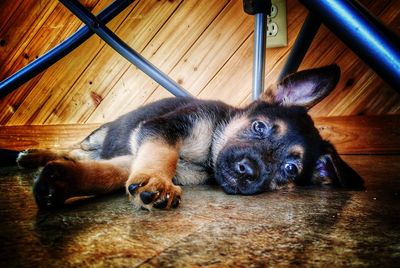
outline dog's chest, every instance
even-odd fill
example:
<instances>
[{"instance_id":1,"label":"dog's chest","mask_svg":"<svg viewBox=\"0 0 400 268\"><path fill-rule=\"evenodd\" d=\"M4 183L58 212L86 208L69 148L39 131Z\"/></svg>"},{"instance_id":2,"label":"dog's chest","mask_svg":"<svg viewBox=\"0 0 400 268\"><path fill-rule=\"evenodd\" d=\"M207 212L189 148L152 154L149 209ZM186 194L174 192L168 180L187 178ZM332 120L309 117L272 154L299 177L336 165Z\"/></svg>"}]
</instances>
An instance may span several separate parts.
<instances>
[{"instance_id":1,"label":"dog's chest","mask_svg":"<svg viewBox=\"0 0 400 268\"><path fill-rule=\"evenodd\" d=\"M198 119L194 124L192 129L190 133L187 137L183 139L182 146L180 152L180 158L185 160L189 162L202 163L207 161L209 156L214 130L214 126L213 122L209 119Z\"/></svg>"},{"instance_id":2,"label":"dog's chest","mask_svg":"<svg viewBox=\"0 0 400 268\"><path fill-rule=\"evenodd\" d=\"M211 161L210 160L210 149L212 142L214 131L214 124L211 119L197 119L190 133L187 137L183 139L180 154L180 159L178 162L176 178L179 184L197 184L204 183L208 178L207 167Z\"/></svg>"}]
</instances>

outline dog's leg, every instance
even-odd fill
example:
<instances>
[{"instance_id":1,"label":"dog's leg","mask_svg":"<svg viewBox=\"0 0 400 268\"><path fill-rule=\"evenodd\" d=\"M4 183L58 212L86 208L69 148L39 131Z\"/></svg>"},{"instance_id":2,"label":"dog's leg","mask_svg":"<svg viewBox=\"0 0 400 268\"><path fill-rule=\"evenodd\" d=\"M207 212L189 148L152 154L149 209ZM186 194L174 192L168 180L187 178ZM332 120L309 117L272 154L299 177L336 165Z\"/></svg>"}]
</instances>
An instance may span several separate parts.
<instances>
[{"instance_id":1,"label":"dog's leg","mask_svg":"<svg viewBox=\"0 0 400 268\"><path fill-rule=\"evenodd\" d=\"M20 153L17 159L17 163L19 167L26 168L36 168L45 166L49 161L66 159L79 160L100 159L100 156L104 139L108 130L107 126L102 126L94 131L82 141L78 144L75 145L70 148L61 149L28 149Z\"/></svg>"},{"instance_id":2,"label":"dog's leg","mask_svg":"<svg viewBox=\"0 0 400 268\"><path fill-rule=\"evenodd\" d=\"M152 207L163 209L164 208L174 208L179 205L182 192L181 188L173 184L172 180L176 172L176 168L179 156L179 145L171 145L160 139L154 138L144 142L139 148L132 166L130 175L126 185L127 192L135 205L149 209Z\"/></svg>"},{"instance_id":3,"label":"dog's leg","mask_svg":"<svg viewBox=\"0 0 400 268\"><path fill-rule=\"evenodd\" d=\"M100 150L87 150L80 148L75 149L67 149L55 150L45 149L28 149L20 152L17 159L17 163L19 167L24 168L37 168L45 166L49 162L55 160L62 160L68 159L77 161L80 160L91 160L100 159Z\"/></svg>"},{"instance_id":4,"label":"dog's leg","mask_svg":"<svg viewBox=\"0 0 400 268\"><path fill-rule=\"evenodd\" d=\"M129 175L130 164L132 161L132 156L122 156L107 160L102 160L98 161L88 160L77 161L69 159L56 160L48 162L39 176L35 181L34 188L34 196L39 207L54 207L62 205L68 198L80 196L98 195L108 193L123 188Z\"/></svg>"},{"instance_id":5,"label":"dog's leg","mask_svg":"<svg viewBox=\"0 0 400 268\"><path fill-rule=\"evenodd\" d=\"M17 160L17 163L19 167L24 168L36 168L44 166L47 162L58 159L62 159L63 157L67 156L70 150L60 150L60 151L44 149L28 149L19 153Z\"/></svg>"}]
</instances>

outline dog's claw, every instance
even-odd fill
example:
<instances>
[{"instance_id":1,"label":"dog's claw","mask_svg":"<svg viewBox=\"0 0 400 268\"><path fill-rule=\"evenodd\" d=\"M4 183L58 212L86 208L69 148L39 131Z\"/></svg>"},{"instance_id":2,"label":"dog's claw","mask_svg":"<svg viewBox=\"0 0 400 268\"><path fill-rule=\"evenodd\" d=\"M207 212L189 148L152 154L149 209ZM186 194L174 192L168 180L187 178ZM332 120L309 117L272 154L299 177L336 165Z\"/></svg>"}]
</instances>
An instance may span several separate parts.
<instances>
[{"instance_id":1,"label":"dog's claw","mask_svg":"<svg viewBox=\"0 0 400 268\"><path fill-rule=\"evenodd\" d=\"M143 192L140 194L140 198L144 204L150 204L154 199L158 193L156 192Z\"/></svg>"},{"instance_id":2,"label":"dog's claw","mask_svg":"<svg viewBox=\"0 0 400 268\"><path fill-rule=\"evenodd\" d=\"M175 197L171 203L171 208L177 208L179 206L180 202L180 198L176 197Z\"/></svg>"},{"instance_id":3,"label":"dog's claw","mask_svg":"<svg viewBox=\"0 0 400 268\"><path fill-rule=\"evenodd\" d=\"M131 184L130 186L129 184L128 190L131 195L134 195L139 186L139 184Z\"/></svg>"},{"instance_id":4,"label":"dog's claw","mask_svg":"<svg viewBox=\"0 0 400 268\"><path fill-rule=\"evenodd\" d=\"M168 199L169 198L165 197L160 200L154 203L153 207L159 209L163 209L167 207L168 203Z\"/></svg>"}]
</instances>

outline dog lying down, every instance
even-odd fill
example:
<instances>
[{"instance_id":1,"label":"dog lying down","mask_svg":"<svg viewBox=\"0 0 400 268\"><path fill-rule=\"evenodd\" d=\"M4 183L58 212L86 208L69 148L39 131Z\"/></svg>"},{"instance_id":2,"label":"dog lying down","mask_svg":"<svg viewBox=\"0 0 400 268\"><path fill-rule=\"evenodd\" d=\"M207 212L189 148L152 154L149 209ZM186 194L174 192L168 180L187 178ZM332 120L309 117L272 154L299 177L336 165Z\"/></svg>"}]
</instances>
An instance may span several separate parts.
<instances>
[{"instance_id":1,"label":"dog lying down","mask_svg":"<svg viewBox=\"0 0 400 268\"><path fill-rule=\"evenodd\" d=\"M298 72L287 77L275 86L265 91L260 100L255 101L244 108L237 108L218 101L210 101L191 98L174 98L164 99L141 107L101 126L82 141L77 148L64 152L45 150L27 150L20 153L17 162L22 167L44 167L35 182L33 191L38 207L43 208L63 205L65 200L72 197L104 194L126 187L126 191L135 206L148 209L155 208L162 209L175 208L180 204L182 193L180 185L199 184L215 181L228 194L252 195L281 188L288 184L303 185L330 185L355 189L363 189L363 180L346 164L341 160L334 148L329 142L322 139L306 110L331 92L339 80L340 70L335 64L330 66Z\"/></svg>"}]
</instances>

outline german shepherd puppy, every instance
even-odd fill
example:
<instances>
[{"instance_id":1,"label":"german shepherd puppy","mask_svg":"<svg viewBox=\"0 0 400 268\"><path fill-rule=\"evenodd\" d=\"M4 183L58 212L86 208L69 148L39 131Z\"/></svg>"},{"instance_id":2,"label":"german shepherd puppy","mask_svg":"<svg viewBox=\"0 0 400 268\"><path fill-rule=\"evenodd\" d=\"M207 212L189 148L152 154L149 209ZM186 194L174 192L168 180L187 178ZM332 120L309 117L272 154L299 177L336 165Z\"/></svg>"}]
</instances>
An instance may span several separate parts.
<instances>
[{"instance_id":1,"label":"german shepherd puppy","mask_svg":"<svg viewBox=\"0 0 400 268\"><path fill-rule=\"evenodd\" d=\"M321 138L306 109L325 97L335 86L339 80L340 70L338 66L333 65L325 67L302 71L289 76L275 86L267 89L261 98L244 108L237 108L218 101L209 101L190 98L170 98L146 105L98 128L80 143L79 147L68 152L60 152L44 150L28 150L20 153L17 161L22 167L44 166L34 185L34 196L39 207L49 207L62 205L69 197L105 194L124 187L130 199L136 206L148 209L154 208L165 209L178 207L183 192L179 185L198 184L214 181L228 194L252 195L277 189L291 183L298 185L320 185L327 184L360 189L363 185L362 179L347 165L340 159L333 146Z\"/></svg>"}]
</instances>

